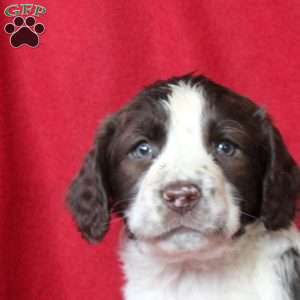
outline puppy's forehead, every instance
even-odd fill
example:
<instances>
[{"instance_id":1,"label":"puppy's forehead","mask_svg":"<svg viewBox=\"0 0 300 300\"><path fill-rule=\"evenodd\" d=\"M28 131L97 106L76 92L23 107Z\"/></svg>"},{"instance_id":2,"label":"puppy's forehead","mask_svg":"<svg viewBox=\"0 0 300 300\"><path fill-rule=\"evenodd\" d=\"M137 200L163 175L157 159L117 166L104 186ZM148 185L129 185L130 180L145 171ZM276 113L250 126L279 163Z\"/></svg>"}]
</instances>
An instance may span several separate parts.
<instances>
[{"instance_id":1,"label":"puppy's forehead","mask_svg":"<svg viewBox=\"0 0 300 300\"><path fill-rule=\"evenodd\" d=\"M160 121L161 126L167 127L175 122L184 130L195 128L202 126L210 121L233 120L239 122L242 127L256 127L254 120L260 120L265 116L256 112L261 112L258 106L250 100L235 93L226 88L211 81L204 77L188 77L188 76L165 81L161 81L147 88L139 94L134 102L128 106L126 113L130 122L136 125L141 123L145 124L151 120Z\"/></svg>"}]
</instances>

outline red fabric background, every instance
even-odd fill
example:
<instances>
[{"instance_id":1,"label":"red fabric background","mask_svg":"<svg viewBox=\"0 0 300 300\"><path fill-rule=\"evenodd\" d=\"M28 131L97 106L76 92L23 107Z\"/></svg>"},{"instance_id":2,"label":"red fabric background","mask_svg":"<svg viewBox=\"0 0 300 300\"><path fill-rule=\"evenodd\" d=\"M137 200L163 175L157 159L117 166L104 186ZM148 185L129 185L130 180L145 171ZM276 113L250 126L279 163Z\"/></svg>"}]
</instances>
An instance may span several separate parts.
<instances>
[{"instance_id":1,"label":"red fabric background","mask_svg":"<svg viewBox=\"0 0 300 300\"><path fill-rule=\"evenodd\" d=\"M0 242L0 299L43 299L47 300L76 299L120 299L121 274L117 256L119 221L114 220L109 234L100 246L90 246L80 238L64 205L64 197L68 184L78 169L83 156L90 146L98 122L108 113L117 109L145 85L157 79L197 71L251 98L268 109L282 132L290 150L295 158L300 161L299 99L300 89L300 6L299 0L279 1L235 1L203 0L178 1L132 0L48 1L35 2L47 7L47 14L39 18L46 28L39 47L34 49L24 46L15 50L9 45L8 36L1 28L11 20L2 13L6 6L15 2L1 0L0 35Z\"/></svg>"}]
</instances>

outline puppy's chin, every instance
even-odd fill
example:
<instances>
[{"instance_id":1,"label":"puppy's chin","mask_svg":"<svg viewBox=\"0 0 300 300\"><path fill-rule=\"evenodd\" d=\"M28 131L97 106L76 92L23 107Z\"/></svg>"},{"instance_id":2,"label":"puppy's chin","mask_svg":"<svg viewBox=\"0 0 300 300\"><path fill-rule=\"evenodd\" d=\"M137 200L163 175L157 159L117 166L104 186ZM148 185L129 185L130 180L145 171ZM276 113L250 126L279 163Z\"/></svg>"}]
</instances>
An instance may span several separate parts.
<instances>
[{"instance_id":1,"label":"puppy's chin","mask_svg":"<svg viewBox=\"0 0 300 300\"><path fill-rule=\"evenodd\" d=\"M200 251L204 250L210 246L211 242L211 238L199 232L193 230L185 229L180 229L173 232L167 233L166 235L160 238L155 241L155 246L159 248L163 252L167 254L186 254Z\"/></svg>"},{"instance_id":2,"label":"puppy's chin","mask_svg":"<svg viewBox=\"0 0 300 300\"><path fill-rule=\"evenodd\" d=\"M231 239L220 233L213 233L206 234L196 230L185 228L178 228L180 229L173 230L158 237L153 239L140 239L141 245L143 251L156 256L168 258L173 261L195 260L200 261L204 261L220 257L229 247Z\"/></svg>"}]
</instances>

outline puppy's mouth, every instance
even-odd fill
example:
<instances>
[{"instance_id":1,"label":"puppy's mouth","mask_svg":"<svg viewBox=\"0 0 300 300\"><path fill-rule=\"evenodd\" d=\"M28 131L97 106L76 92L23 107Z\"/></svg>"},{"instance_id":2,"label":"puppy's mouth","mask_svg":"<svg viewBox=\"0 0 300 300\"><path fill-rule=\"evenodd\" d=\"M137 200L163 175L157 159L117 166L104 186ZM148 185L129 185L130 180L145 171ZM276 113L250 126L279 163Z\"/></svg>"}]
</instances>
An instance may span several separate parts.
<instances>
[{"instance_id":1,"label":"puppy's mouth","mask_svg":"<svg viewBox=\"0 0 300 300\"><path fill-rule=\"evenodd\" d=\"M141 236L137 238L145 241L151 243L158 244L156 243L167 242L188 242L191 240L199 240L215 238L223 236L225 234L220 230L210 230L204 229L202 230L198 228L189 227L184 225L179 226L175 227L157 234L153 236Z\"/></svg>"},{"instance_id":2,"label":"puppy's mouth","mask_svg":"<svg viewBox=\"0 0 300 300\"><path fill-rule=\"evenodd\" d=\"M191 235L191 234L196 235L204 235L204 233L197 229L192 228L184 226L179 226L177 227L172 229L157 236L151 239L154 241L161 241L173 238L176 236L180 236Z\"/></svg>"}]
</instances>

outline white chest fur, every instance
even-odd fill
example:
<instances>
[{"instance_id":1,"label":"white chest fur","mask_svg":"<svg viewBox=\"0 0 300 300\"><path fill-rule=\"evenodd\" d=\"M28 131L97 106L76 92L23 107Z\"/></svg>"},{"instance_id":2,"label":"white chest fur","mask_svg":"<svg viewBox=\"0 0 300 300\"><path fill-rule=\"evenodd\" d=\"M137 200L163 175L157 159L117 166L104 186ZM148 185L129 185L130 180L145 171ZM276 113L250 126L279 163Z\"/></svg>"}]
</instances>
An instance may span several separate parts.
<instances>
[{"instance_id":1,"label":"white chest fur","mask_svg":"<svg viewBox=\"0 0 300 300\"><path fill-rule=\"evenodd\" d=\"M213 260L208 264L199 263L196 259L186 262L171 263L162 257L152 256L144 252L139 242L132 240L126 240L122 252L122 258L127 281L124 291L125 299L130 300L241 300L290 300L280 276L282 268L280 257L290 247L299 247L299 242L296 246L294 240L299 241L299 237L294 236L299 234L292 230L269 234L257 227L253 229L229 250L224 257L230 257L226 262L220 258Z\"/></svg>"}]
</instances>

